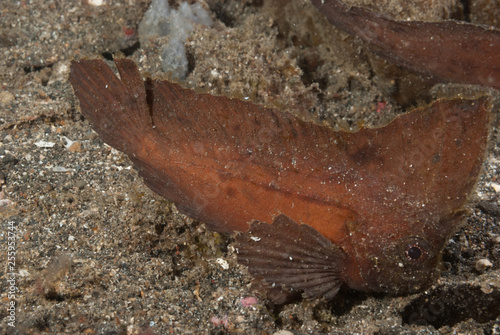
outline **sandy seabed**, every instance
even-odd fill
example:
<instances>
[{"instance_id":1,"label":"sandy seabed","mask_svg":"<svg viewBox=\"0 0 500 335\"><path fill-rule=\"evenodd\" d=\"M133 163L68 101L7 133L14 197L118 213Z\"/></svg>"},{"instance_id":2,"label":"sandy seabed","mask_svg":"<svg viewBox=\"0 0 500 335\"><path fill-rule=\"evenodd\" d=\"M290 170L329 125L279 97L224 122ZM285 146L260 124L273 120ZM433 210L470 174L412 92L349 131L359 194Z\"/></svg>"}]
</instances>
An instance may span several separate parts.
<instances>
[{"instance_id":1,"label":"sandy seabed","mask_svg":"<svg viewBox=\"0 0 500 335\"><path fill-rule=\"evenodd\" d=\"M83 119L68 79L70 61L76 57L112 57L120 54L133 58L143 70L160 77L159 53L166 38L152 39L147 47L138 44L137 27L150 1L102 1L4 1L1 6L0 35L0 179L1 259L2 263L0 325L1 333L16 334L64 333L87 334L496 334L500 333L500 264L499 193L500 151L498 137L499 92L491 91L494 98L491 144L477 188L471 199L470 214L443 252L442 278L430 289L418 294L400 297L343 290L333 301L305 300L276 307L251 290L251 280L246 268L237 264L232 237L208 231L203 224L179 213L175 207L145 187L126 156L104 144ZM217 94L246 97L257 103L287 109L305 118L342 128L388 122L394 115L429 98L455 92L483 90L459 85L430 85L418 77L387 64L369 52L362 43L328 25L307 1L210 0L205 3L215 22L211 28L198 27L186 43L190 67L185 86ZM464 15L459 1L411 2L382 0L376 9L398 18L439 20ZM497 25L500 9L493 1L473 1L466 15L474 22ZM8 252L16 251L16 261L9 263ZM365 5L366 0L349 3Z\"/></svg>"}]
</instances>

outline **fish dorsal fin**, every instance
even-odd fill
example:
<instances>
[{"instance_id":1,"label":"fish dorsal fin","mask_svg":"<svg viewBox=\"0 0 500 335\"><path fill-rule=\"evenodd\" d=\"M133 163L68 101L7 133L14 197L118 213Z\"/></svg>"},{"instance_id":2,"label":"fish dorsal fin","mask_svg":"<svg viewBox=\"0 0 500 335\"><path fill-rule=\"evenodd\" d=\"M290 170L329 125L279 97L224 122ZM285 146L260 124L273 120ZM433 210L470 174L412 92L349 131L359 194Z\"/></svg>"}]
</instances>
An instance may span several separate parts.
<instances>
[{"instance_id":1,"label":"fish dorsal fin","mask_svg":"<svg viewBox=\"0 0 500 335\"><path fill-rule=\"evenodd\" d=\"M82 113L91 122L93 127L105 142L128 155L133 155L136 151L141 142L141 136L150 125L145 86L143 79L137 67L133 61L126 59L116 59L115 63L120 75L120 79L116 76L107 64L100 59L72 61L69 79L79 100Z\"/></svg>"},{"instance_id":2,"label":"fish dorsal fin","mask_svg":"<svg viewBox=\"0 0 500 335\"><path fill-rule=\"evenodd\" d=\"M279 285L284 288L303 292L305 297L324 297L328 300L336 295L342 283L341 275L345 258L344 252L310 226L297 223L282 214L277 216L272 224L255 221L251 225L248 231L237 236L238 263L248 266L250 274L256 277L261 277L272 287Z\"/></svg>"}]
</instances>

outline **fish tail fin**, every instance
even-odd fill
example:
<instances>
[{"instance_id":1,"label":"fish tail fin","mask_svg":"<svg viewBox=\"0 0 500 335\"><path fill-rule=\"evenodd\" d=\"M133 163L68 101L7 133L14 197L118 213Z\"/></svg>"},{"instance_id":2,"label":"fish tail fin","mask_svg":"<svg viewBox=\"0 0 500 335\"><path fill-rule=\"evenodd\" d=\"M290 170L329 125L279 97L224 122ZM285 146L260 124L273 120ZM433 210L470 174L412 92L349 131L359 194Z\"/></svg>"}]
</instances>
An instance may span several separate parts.
<instances>
[{"instance_id":1,"label":"fish tail fin","mask_svg":"<svg viewBox=\"0 0 500 335\"><path fill-rule=\"evenodd\" d=\"M107 64L99 59L72 60L69 79L79 100L82 113L90 122L103 141L115 148L127 154L133 153L141 143L141 139L148 128L152 126L144 82L137 67L133 61L126 59L116 59L115 63L121 78L119 80Z\"/></svg>"}]
</instances>

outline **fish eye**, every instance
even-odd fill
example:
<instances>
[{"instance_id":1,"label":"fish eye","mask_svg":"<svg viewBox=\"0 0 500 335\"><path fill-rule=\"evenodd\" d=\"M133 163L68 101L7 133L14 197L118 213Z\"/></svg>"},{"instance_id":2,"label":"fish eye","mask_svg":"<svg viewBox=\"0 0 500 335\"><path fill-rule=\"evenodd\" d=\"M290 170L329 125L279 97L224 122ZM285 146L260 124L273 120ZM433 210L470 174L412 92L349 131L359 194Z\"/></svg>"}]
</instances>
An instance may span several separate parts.
<instances>
[{"instance_id":1,"label":"fish eye","mask_svg":"<svg viewBox=\"0 0 500 335\"><path fill-rule=\"evenodd\" d=\"M409 260L418 260L422 255L422 251L420 247L421 246L415 245L408 247L405 252L406 256Z\"/></svg>"},{"instance_id":2,"label":"fish eye","mask_svg":"<svg viewBox=\"0 0 500 335\"><path fill-rule=\"evenodd\" d=\"M403 242L403 257L406 261L412 263L410 264L420 263L426 259L431 251L430 245L423 238L417 237L410 237Z\"/></svg>"}]
</instances>

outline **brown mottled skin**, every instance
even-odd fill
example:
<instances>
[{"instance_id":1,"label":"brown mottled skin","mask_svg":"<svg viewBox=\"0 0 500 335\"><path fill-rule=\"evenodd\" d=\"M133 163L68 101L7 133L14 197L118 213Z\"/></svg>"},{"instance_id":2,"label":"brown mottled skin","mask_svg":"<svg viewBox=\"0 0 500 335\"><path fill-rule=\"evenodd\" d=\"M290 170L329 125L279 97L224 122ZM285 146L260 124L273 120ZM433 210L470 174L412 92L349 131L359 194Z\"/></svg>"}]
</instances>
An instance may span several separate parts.
<instances>
[{"instance_id":1,"label":"brown mottled skin","mask_svg":"<svg viewBox=\"0 0 500 335\"><path fill-rule=\"evenodd\" d=\"M357 289L369 291L410 292L429 286L438 275L437 266L442 248L463 217L463 207L480 171L488 137L488 102L486 98L441 100L401 116L385 127L361 130L357 132L334 131L329 127L303 121L288 112L266 108L238 100L198 93L170 82L150 79L143 80L135 64L128 59L115 60L121 81L102 60L72 61L70 81L80 102L82 112L105 142L128 155L148 186L157 193L174 202L181 210L219 232L246 231L253 220L271 223L278 213L287 216L285 222L315 240L321 240L322 249L313 253L332 248L332 266L337 280ZM258 269L259 264L248 261L250 269ZM273 225L261 227L269 230L269 236L273 235ZM300 290L304 286L292 283L290 287ZM315 230L309 230L295 223L305 224ZM309 296L321 294L321 290L314 290ZM279 243L272 242L270 248L279 248ZM323 241L316 231L328 240Z\"/></svg>"},{"instance_id":2,"label":"brown mottled skin","mask_svg":"<svg viewBox=\"0 0 500 335\"><path fill-rule=\"evenodd\" d=\"M415 72L439 81L481 85L500 89L500 31L492 27L484 27L462 22L451 21L435 22L403 21L396 21L381 15L359 7L349 7L337 0L311 0L312 4L317 7L333 25L347 32L364 40L375 53L391 62Z\"/></svg>"}]
</instances>

